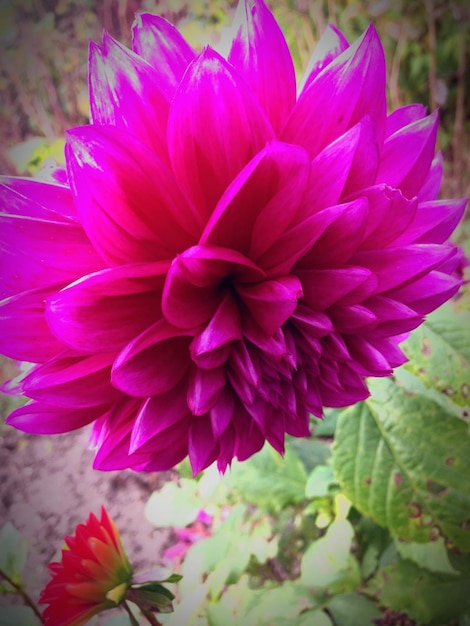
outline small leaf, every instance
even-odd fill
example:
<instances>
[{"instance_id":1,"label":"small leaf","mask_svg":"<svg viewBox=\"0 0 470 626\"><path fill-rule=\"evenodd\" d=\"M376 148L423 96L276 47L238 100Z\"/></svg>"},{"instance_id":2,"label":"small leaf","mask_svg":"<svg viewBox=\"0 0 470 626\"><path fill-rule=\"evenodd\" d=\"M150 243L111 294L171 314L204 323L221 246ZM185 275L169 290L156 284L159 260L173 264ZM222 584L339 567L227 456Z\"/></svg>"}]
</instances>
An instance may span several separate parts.
<instances>
[{"instance_id":1,"label":"small leaf","mask_svg":"<svg viewBox=\"0 0 470 626\"><path fill-rule=\"evenodd\" d=\"M327 465L317 465L312 471L308 477L305 489L305 495L307 498L322 497L328 496L330 492L330 486L335 484L337 482L331 467Z\"/></svg>"},{"instance_id":2,"label":"small leaf","mask_svg":"<svg viewBox=\"0 0 470 626\"><path fill-rule=\"evenodd\" d=\"M121 584L108 591L106 594L106 598L111 601L118 605L125 597L128 585L127 583L121 583Z\"/></svg>"},{"instance_id":3,"label":"small leaf","mask_svg":"<svg viewBox=\"0 0 470 626\"><path fill-rule=\"evenodd\" d=\"M313 418L312 423L313 421L314 433L315 437L333 437L335 431L337 419L340 410L336 409L326 408L324 411L324 415L323 419Z\"/></svg>"},{"instance_id":4,"label":"small leaf","mask_svg":"<svg viewBox=\"0 0 470 626\"><path fill-rule=\"evenodd\" d=\"M352 540L354 536L354 532L350 523L346 520L335 520L330 524L325 535L312 543L302 557L300 582L310 587L328 588L333 589L337 592L342 591L348 591L356 586L360 581L359 567L357 562L350 553Z\"/></svg>"},{"instance_id":5,"label":"small leaf","mask_svg":"<svg viewBox=\"0 0 470 626\"><path fill-rule=\"evenodd\" d=\"M419 567L410 560L401 560L380 570L368 585L368 589L381 604L396 611L406 611L408 615L423 625L431 624L440 625L449 623L463 613L470 610L470 595L468 591L470 583L469 573L465 576L454 576L447 574L435 574Z\"/></svg>"},{"instance_id":6,"label":"small leaf","mask_svg":"<svg viewBox=\"0 0 470 626\"><path fill-rule=\"evenodd\" d=\"M335 626L366 626L372 624L372 620L380 617L381 613L373 601L356 593L347 593L334 596L327 606L328 611L332 616L334 620Z\"/></svg>"},{"instance_id":7,"label":"small leaf","mask_svg":"<svg viewBox=\"0 0 470 626\"><path fill-rule=\"evenodd\" d=\"M333 623L329 616L323 611L319 610L315 610L311 611L308 611L299 616L295 619L289 622L290 625L295 626L333 626ZM281 624L285 624L285 622L279 622L275 621L271 624L281 626Z\"/></svg>"},{"instance_id":8,"label":"small leaf","mask_svg":"<svg viewBox=\"0 0 470 626\"><path fill-rule=\"evenodd\" d=\"M168 589L156 582L151 582L145 584L136 586L136 585L131 586L127 594L127 598L141 608L153 610L164 613L168 613L173 611L172 603L174 596Z\"/></svg>"},{"instance_id":9,"label":"small leaf","mask_svg":"<svg viewBox=\"0 0 470 626\"><path fill-rule=\"evenodd\" d=\"M291 504L298 504L304 500L305 487L307 476L304 465L291 447L287 447L284 458L266 444L262 450L244 462L233 464L231 474L228 478L231 486L245 501L261 507L269 511L276 512Z\"/></svg>"},{"instance_id":10,"label":"small leaf","mask_svg":"<svg viewBox=\"0 0 470 626\"><path fill-rule=\"evenodd\" d=\"M316 465L326 464L331 455L330 446L329 442L320 440L315 437L303 438L294 438L286 437L286 447L295 452L304 465L307 472L311 472Z\"/></svg>"},{"instance_id":11,"label":"small leaf","mask_svg":"<svg viewBox=\"0 0 470 626\"><path fill-rule=\"evenodd\" d=\"M157 527L183 527L195 521L201 507L200 502L197 496L197 482L189 479L180 479L179 484L172 482L165 483L161 489L152 494L146 504L145 513L147 519Z\"/></svg>"},{"instance_id":12,"label":"small leaf","mask_svg":"<svg viewBox=\"0 0 470 626\"><path fill-rule=\"evenodd\" d=\"M410 361L403 366L422 380L426 387L433 388L447 396L454 403L462 407L468 407L470 403L470 381L469 377L470 359L470 312L457 312L453 303L448 303L430 315L422 326L414 331L402 346Z\"/></svg>"},{"instance_id":13,"label":"small leaf","mask_svg":"<svg viewBox=\"0 0 470 626\"><path fill-rule=\"evenodd\" d=\"M436 541L421 543L406 543L395 539L395 546L402 559L407 559L411 560L420 567L436 573L458 574L458 571L451 565L443 538L440 538Z\"/></svg>"},{"instance_id":14,"label":"small leaf","mask_svg":"<svg viewBox=\"0 0 470 626\"><path fill-rule=\"evenodd\" d=\"M316 607L317 604L310 590L305 586L296 581L287 581L275 588L259 590L252 590L245 587L246 581L242 578L239 583L242 593L236 591L232 585L216 606L225 608L214 611L221 619L224 614L226 619L230 613L232 621L222 621L217 618L217 625L224 626L228 623L241 624L245 626L271 625L281 621L285 624L296 624L295 620L303 611ZM210 606L208 614L212 612Z\"/></svg>"},{"instance_id":15,"label":"small leaf","mask_svg":"<svg viewBox=\"0 0 470 626\"><path fill-rule=\"evenodd\" d=\"M367 580L376 570L379 564L379 560L382 555L391 541L389 532L382 527L376 524L369 517L361 517L356 529L356 534L359 545L359 550L362 554L361 565L361 570L363 578Z\"/></svg>"},{"instance_id":16,"label":"small leaf","mask_svg":"<svg viewBox=\"0 0 470 626\"><path fill-rule=\"evenodd\" d=\"M23 570L25 566L28 552L27 542L10 522L7 522L2 528L0 532L0 569L12 579L16 583L20 583Z\"/></svg>"}]
</instances>

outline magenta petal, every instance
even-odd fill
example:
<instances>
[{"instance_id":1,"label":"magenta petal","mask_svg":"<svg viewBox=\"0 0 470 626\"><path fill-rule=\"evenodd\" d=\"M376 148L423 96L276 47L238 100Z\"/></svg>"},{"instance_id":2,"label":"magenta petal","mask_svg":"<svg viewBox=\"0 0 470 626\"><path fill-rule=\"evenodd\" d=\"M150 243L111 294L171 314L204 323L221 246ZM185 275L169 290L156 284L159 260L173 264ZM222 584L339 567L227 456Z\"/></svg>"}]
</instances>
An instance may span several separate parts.
<instances>
[{"instance_id":1,"label":"magenta petal","mask_svg":"<svg viewBox=\"0 0 470 626\"><path fill-rule=\"evenodd\" d=\"M199 416L191 420L188 441L188 454L194 476L214 462L217 458L218 446L213 434L209 416Z\"/></svg>"},{"instance_id":2,"label":"magenta petal","mask_svg":"<svg viewBox=\"0 0 470 626\"><path fill-rule=\"evenodd\" d=\"M334 328L329 316L319 311L316 311L306 306L301 302L292 316L292 320L297 328L303 329L309 336L321 337L333 332Z\"/></svg>"},{"instance_id":3,"label":"magenta petal","mask_svg":"<svg viewBox=\"0 0 470 626\"><path fill-rule=\"evenodd\" d=\"M242 338L240 315L238 307L232 295L227 292L206 327L199 333L194 338L191 344L191 358L202 367L206 368L203 364L201 357L206 354L206 358L202 360L206 363L208 354L218 350L217 355L213 354L216 359L228 353L218 351L222 347L235 340L238 340ZM217 365L222 364L217 362Z\"/></svg>"},{"instance_id":4,"label":"magenta petal","mask_svg":"<svg viewBox=\"0 0 470 626\"><path fill-rule=\"evenodd\" d=\"M27 291L0 301L0 352L6 356L15 360L36 363L41 363L56 355L66 347L51 333L44 316L46 300L54 290L50 288Z\"/></svg>"},{"instance_id":5,"label":"magenta petal","mask_svg":"<svg viewBox=\"0 0 470 626\"><path fill-rule=\"evenodd\" d=\"M31 179L15 177L0 176L0 205L1 211L11 215L56 221L60 220L67 221L76 219L76 211L72 195L69 188L61 185L48 183Z\"/></svg>"},{"instance_id":6,"label":"magenta petal","mask_svg":"<svg viewBox=\"0 0 470 626\"><path fill-rule=\"evenodd\" d=\"M355 369L364 376L389 376L392 372L391 366L385 356L370 342L359 335L348 335L346 339L349 351L355 362Z\"/></svg>"},{"instance_id":7,"label":"magenta petal","mask_svg":"<svg viewBox=\"0 0 470 626\"><path fill-rule=\"evenodd\" d=\"M427 275L409 284L390 291L387 295L404 303L421 315L426 315L437 308L446 301L456 294L462 282L457 278L438 271L432 271Z\"/></svg>"},{"instance_id":8,"label":"magenta petal","mask_svg":"<svg viewBox=\"0 0 470 626\"><path fill-rule=\"evenodd\" d=\"M214 436L218 438L229 429L235 409L235 402L232 391L225 387L219 394L216 402L209 412L210 416L212 429ZM232 451L232 458L233 456L233 449Z\"/></svg>"},{"instance_id":9,"label":"magenta petal","mask_svg":"<svg viewBox=\"0 0 470 626\"><path fill-rule=\"evenodd\" d=\"M171 173L161 160L130 134L108 127L87 126L69 130L66 152L69 175L76 200L80 218L84 228L98 252L111 264L170 259L177 253L193 243L194 237L190 232L198 233L198 227L187 202L181 193Z\"/></svg>"},{"instance_id":10,"label":"magenta petal","mask_svg":"<svg viewBox=\"0 0 470 626\"><path fill-rule=\"evenodd\" d=\"M68 345L80 351L99 352L111 352L119 350L128 342L139 334L161 316L160 302L163 283L168 267L167 261L159 263L139 264L106 269L81 279L49 298L47 308L47 321L56 336L60 338Z\"/></svg>"},{"instance_id":11,"label":"magenta petal","mask_svg":"<svg viewBox=\"0 0 470 626\"><path fill-rule=\"evenodd\" d=\"M302 285L304 296L301 302L310 306L313 310L322 311L329 307L357 288L367 284L367 293L373 288L373 281L370 287L368 286L373 276L372 272L368 269L357 267L344 267L346 268L315 270L317 269L308 270L298 269L296 273Z\"/></svg>"},{"instance_id":12,"label":"magenta petal","mask_svg":"<svg viewBox=\"0 0 470 626\"><path fill-rule=\"evenodd\" d=\"M340 30L333 25L329 23L317 43L309 60L299 87L299 92L305 91L310 84L320 72L349 47L349 42Z\"/></svg>"},{"instance_id":13,"label":"magenta petal","mask_svg":"<svg viewBox=\"0 0 470 626\"><path fill-rule=\"evenodd\" d=\"M100 125L112 125L130 132L163 159L167 160L166 137L166 125L169 107L169 101L160 89L158 73L144 60L114 40L105 31L102 49L92 43L90 47L89 73L90 106L92 123Z\"/></svg>"},{"instance_id":14,"label":"magenta petal","mask_svg":"<svg viewBox=\"0 0 470 626\"><path fill-rule=\"evenodd\" d=\"M285 231L261 257L257 261L259 265L265 269L268 276L277 276L287 274L291 271L294 265L308 268L310 264L314 266L322 261L313 252L316 241L321 238L326 229L337 220L343 213L348 211L349 205L345 204L327 208L316 213Z\"/></svg>"},{"instance_id":15,"label":"magenta petal","mask_svg":"<svg viewBox=\"0 0 470 626\"><path fill-rule=\"evenodd\" d=\"M221 391L224 387L226 382L226 376L222 367L209 370L204 370L193 366L190 373L187 394L187 403L193 415L203 415L212 409L217 402Z\"/></svg>"},{"instance_id":16,"label":"magenta petal","mask_svg":"<svg viewBox=\"0 0 470 626\"><path fill-rule=\"evenodd\" d=\"M253 4L244 1L244 19L233 40L228 60L245 80L258 99L276 133L281 130L295 102L296 96L295 73L291 55L283 34L272 14L263 0L258 0Z\"/></svg>"},{"instance_id":17,"label":"magenta petal","mask_svg":"<svg viewBox=\"0 0 470 626\"><path fill-rule=\"evenodd\" d=\"M404 247L391 248L357 253L353 258L353 262L368 268L377 276L378 283L375 294L379 294L404 284L411 280L416 280L436 268L456 252L451 248L438 245L415 244Z\"/></svg>"},{"instance_id":18,"label":"magenta petal","mask_svg":"<svg viewBox=\"0 0 470 626\"><path fill-rule=\"evenodd\" d=\"M359 248L363 250L382 249L393 243L395 245L401 234L407 231L416 214L417 204L417 198L407 199L400 191L381 184L360 191L359 199L367 198L369 205L369 214L363 239Z\"/></svg>"},{"instance_id":19,"label":"magenta petal","mask_svg":"<svg viewBox=\"0 0 470 626\"><path fill-rule=\"evenodd\" d=\"M262 363L256 350L244 341L240 341L235 344L230 356L230 366L232 369L243 373L244 378L254 387L259 387L262 381Z\"/></svg>"},{"instance_id":20,"label":"magenta petal","mask_svg":"<svg viewBox=\"0 0 470 626\"><path fill-rule=\"evenodd\" d=\"M1 251L0 298L6 297L22 291L55 284L66 284L83 275L101 268L103 264L79 225L73 222L53 221L16 215L7 215L0 213L0 247Z\"/></svg>"},{"instance_id":21,"label":"magenta petal","mask_svg":"<svg viewBox=\"0 0 470 626\"><path fill-rule=\"evenodd\" d=\"M171 104L168 123L168 142L171 161L176 177L204 218L210 214L227 186L255 154L273 137L271 128L258 104L243 81L215 51L207 47L189 66Z\"/></svg>"},{"instance_id":22,"label":"magenta petal","mask_svg":"<svg viewBox=\"0 0 470 626\"><path fill-rule=\"evenodd\" d=\"M189 412L184 392L184 385L179 385L167 393L150 398L144 403L135 420L132 430L130 446L130 454L142 449L145 444L168 429L173 427L189 416ZM184 435L184 427L182 431Z\"/></svg>"},{"instance_id":23,"label":"magenta petal","mask_svg":"<svg viewBox=\"0 0 470 626\"><path fill-rule=\"evenodd\" d=\"M223 195L208 221L201 238L200 243L222 246L233 248L254 259L277 242L279 237L293 219L307 184L310 168L308 155L304 149L278 142L272 142L251 160L235 179ZM237 228L232 227L236 221Z\"/></svg>"},{"instance_id":24,"label":"magenta petal","mask_svg":"<svg viewBox=\"0 0 470 626\"><path fill-rule=\"evenodd\" d=\"M375 337L386 337L408 332L417 327L423 320L422 316L416 313L416 311L401 302L394 299L382 296L375 296L367 301L367 306L370 311L374 313L378 321L377 325L373 330L372 335Z\"/></svg>"},{"instance_id":25,"label":"magenta petal","mask_svg":"<svg viewBox=\"0 0 470 626\"><path fill-rule=\"evenodd\" d=\"M386 131L385 136L387 138L403 128L416 121L421 120L426 117L426 107L421 104L410 104L394 110L387 118L386 123Z\"/></svg>"},{"instance_id":26,"label":"magenta petal","mask_svg":"<svg viewBox=\"0 0 470 626\"><path fill-rule=\"evenodd\" d=\"M348 333L366 329L368 330L376 325L378 321L377 316L368 308L358 304L346 306L333 306L328 313L336 331Z\"/></svg>"},{"instance_id":27,"label":"magenta petal","mask_svg":"<svg viewBox=\"0 0 470 626\"><path fill-rule=\"evenodd\" d=\"M267 280L257 285L249 286L239 286L236 288L239 296L247 308L249 313L267 336L272 336L289 318L295 310L298 299L302 297L302 290L300 282L296 276L287 276L274 280Z\"/></svg>"},{"instance_id":28,"label":"magenta petal","mask_svg":"<svg viewBox=\"0 0 470 626\"><path fill-rule=\"evenodd\" d=\"M420 202L425 201L432 201L437 199L443 176L443 160L442 153L439 151L434 158L427 176L422 186L417 193L418 199Z\"/></svg>"},{"instance_id":29,"label":"magenta petal","mask_svg":"<svg viewBox=\"0 0 470 626\"><path fill-rule=\"evenodd\" d=\"M141 407L142 401L124 397L121 401L111 407L110 411L94 422L90 443L96 451L93 468L105 471L125 469L131 467L135 467L148 461L148 455L129 455L130 438L135 418Z\"/></svg>"},{"instance_id":30,"label":"magenta petal","mask_svg":"<svg viewBox=\"0 0 470 626\"><path fill-rule=\"evenodd\" d=\"M108 354L99 354L88 356L82 356L71 353L62 353L57 357L31 370L23 380L23 391L31 398L55 405L73 408L80 407L95 406L113 402L119 398L119 392L111 386L111 372L112 356Z\"/></svg>"},{"instance_id":31,"label":"magenta petal","mask_svg":"<svg viewBox=\"0 0 470 626\"><path fill-rule=\"evenodd\" d=\"M150 472L158 472L172 469L178 464L187 456L188 452L186 439L181 438L181 432L178 432L179 436L173 444L162 449L157 450L153 453L148 454L147 461L138 465L131 466L137 471Z\"/></svg>"},{"instance_id":32,"label":"magenta petal","mask_svg":"<svg viewBox=\"0 0 470 626\"><path fill-rule=\"evenodd\" d=\"M385 141L382 151L379 170L376 181L377 183L384 182L392 187L399 188L404 195L410 198L417 194L426 179L433 160L437 133L438 121L437 112L423 119L418 120L399 130L392 135Z\"/></svg>"},{"instance_id":33,"label":"magenta petal","mask_svg":"<svg viewBox=\"0 0 470 626\"><path fill-rule=\"evenodd\" d=\"M67 409L61 406L51 405L46 403L33 401L23 406L18 408L9 415L6 421L7 424L24 432L32 434L58 434L68 432L82 427L90 423L100 417L109 409L109 405L105 405L80 408L71 408Z\"/></svg>"},{"instance_id":34,"label":"magenta petal","mask_svg":"<svg viewBox=\"0 0 470 626\"><path fill-rule=\"evenodd\" d=\"M253 282L264 278L264 273L248 259L234 250L212 246L194 246L175 258L169 270L163 293L162 304L164 315L170 323L182 328L192 328L208 321L215 312L223 296L223 279L246 282Z\"/></svg>"},{"instance_id":35,"label":"magenta petal","mask_svg":"<svg viewBox=\"0 0 470 626\"><path fill-rule=\"evenodd\" d=\"M236 433L235 438L235 453L238 460L242 461L248 458L260 450L265 443L265 439L258 427L254 422L250 415L242 407L234 413L233 425Z\"/></svg>"},{"instance_id":36,"label":"magenta petal","mask_svg":"<svg viewBox=\"0 0 470 626\"><path fill-rule=\"evenodd\" d=\"M304 90L292 112L281 136L282 141L303 145L313 158L327 145L367 115L371 118L379 146L383 140L386 109L385 88L386 80L383 50L375 28L371 25L362 37L353 44L324 69L310 84L308 88Z\"/></svg>"},{"instance_id":37,"label":"magenta petal","mask_svg":"<svg viewBox=\"0 0 470 626\"><path fill-rule=\"evenodd\" d=\"M369 213L369 204L364 197L337 207L336 219L328 225L309 251L299 261L298 266L307 268L309 267L326 268L340 267L347 263L359 246L363 238Z\"/></svg>"},{"instance_id":38,"label":"magenta petal","mask_svg":"<svg viewBox=\"0 0 470 626\"><path fill-rule=\"evenodd\" d=\"M159 16L146 13L136 15L132 30L132 42L133 50L153 67L159 87L170 102L173 97L176 89L188 65L195 58L195 53L179 32L170 22Z\"/></svg>"},{"instance_id":39,"label":"magenta petal","mask_svg":"<svg viewBox=\"0 0 470 626\"><path fill-rule=\"evenodd\" d=\"M188 347L190 342L190 338L171 326L163 319L150 327L125 347L117 357L112 370L112 380L114 385L130 396L143 397L162 394L171 390L183 377L186 373L189 365Z\"/></svg>"},{"instance_id":40,"label":"magenta petal","mask_svg":"<svg viewBox=\"0 0 470 626\"><path fill-rule=\"evenodd\" d=\"M410 243L443 243L448 239L459 223L465 213L466 199L461 200L446 200L423 202L419 204L413 220L406 230L394 243L398 245L406 245Z\"/></svg>"},{"instance_id":41,"label":"magenta petal","mask_svg":"<svg viewBox=\"0 0 470 626\"><path fill-rule=\"evenodd\" d=\"M301 216L307 216L333 205L338 204L341 198L351 193L355 190L371 184L375 178L378 166L378 148L372 130L370 118L366 117L322 150L312 162L309 182L302 203Z\"/></svg>"}]
</instances>

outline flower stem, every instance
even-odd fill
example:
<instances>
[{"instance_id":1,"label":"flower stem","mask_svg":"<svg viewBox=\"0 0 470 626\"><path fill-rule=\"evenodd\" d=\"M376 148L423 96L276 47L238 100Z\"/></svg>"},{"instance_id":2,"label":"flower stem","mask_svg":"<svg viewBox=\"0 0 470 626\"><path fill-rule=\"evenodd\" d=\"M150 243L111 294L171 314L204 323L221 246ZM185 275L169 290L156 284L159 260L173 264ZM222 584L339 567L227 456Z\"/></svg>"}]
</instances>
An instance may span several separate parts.
<instances>
[{"instance_id":1,"label":"flower stem","mask_svg":"<svg viewBox=\"0 0 470 626\"><path fill-rule=\"evenodd\" d=\"M148 610L146 610L140 607L140 609L142 613L146 618L151 626L162 626L161 622L160 622L152 612Z\"/></svg>"},{"instance_id":2,"label":"flower stem","mask_svg":"<svg viewBox=\"0 0 470 626\"><path fill-rule=\"evenodd\" d=\"M1 568L0 570L0 576L5 580L12 586L16 593L20 595L26 605L30 607L38 618L40 619L41 623L45 623L45 621L41 614L36 605L27 592L23 588L20 584L14 582L9 575L5 573Z\"/></svg>"},{"instance_id":3,"label":"flower stem","mask_svg":"<svg viewBox=\"0 0 470 626\"><path fill-rule=\"evenodd\" d=\"M122 604L122 605L128 614L130 618L130 621L132 626L139 626L139 625L136 619L131 611L129 606L125 600Z\"/></svg>"}]
</instances>

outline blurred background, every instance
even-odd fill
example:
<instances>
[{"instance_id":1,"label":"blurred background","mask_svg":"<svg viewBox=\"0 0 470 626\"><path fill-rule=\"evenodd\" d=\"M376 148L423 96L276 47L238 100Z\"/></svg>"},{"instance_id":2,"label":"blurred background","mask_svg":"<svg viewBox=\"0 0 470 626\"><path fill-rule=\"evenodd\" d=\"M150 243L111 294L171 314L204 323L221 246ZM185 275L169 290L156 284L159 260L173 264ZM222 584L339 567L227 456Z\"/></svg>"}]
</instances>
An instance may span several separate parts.
<instances>
[{"instance_id":1,"label":"blurred background","mask_svg":"<svg viewBox=\"0 0 470 626\"><path fill-rule=\"evenodd\" d=\"M1 173L34 174L48 156L62 161L64 129L88 122L87 61L89 40L100 41L103 27L121 42L130 45L130 27L137 12L149 12L164 16L177 26L196 49L215 42L222 27L230 24L237 0L0 0L0 114L1 144L0 169ZM267 0L287 38L297 70L301 74L316 43L328 22L339 26L351 41L362 33L370 21L374 22L382 39L387 59L390 109L412 102L422 102L431 111L439 107L441 120L439 144L445 155L446 171L443 196L470 194L470 98L470 73L466 71L470 54L470 2L461 0Z\"/></svg>"}]
</instances>

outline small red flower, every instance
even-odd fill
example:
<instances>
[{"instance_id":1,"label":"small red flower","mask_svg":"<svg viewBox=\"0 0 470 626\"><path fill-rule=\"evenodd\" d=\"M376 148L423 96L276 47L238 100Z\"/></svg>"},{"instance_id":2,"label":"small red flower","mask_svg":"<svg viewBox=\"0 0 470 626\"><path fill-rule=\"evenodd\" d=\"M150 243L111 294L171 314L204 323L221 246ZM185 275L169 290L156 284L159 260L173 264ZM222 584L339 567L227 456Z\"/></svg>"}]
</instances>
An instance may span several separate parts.
<instances>
[{"instance_id":1,"label":"small red flower","mask_svg":"<svg viewBox=\"0 0 470 626\"><path fill-rule=\"evenodd\" d=\"M62 550L62 558L60 562L54 562L49 565L53 578L42 591L39 602L48 605L43 612L46 626L80 626L85 624L95 615L105 610L118 606L125 597L131 582L133 571L123 548L119 533L114 523L109 517L104 507L101 508L101 521L91 512L87 522L78 525L74 534L65 538L66 548Z\"/></svg>"}]
</instances>

